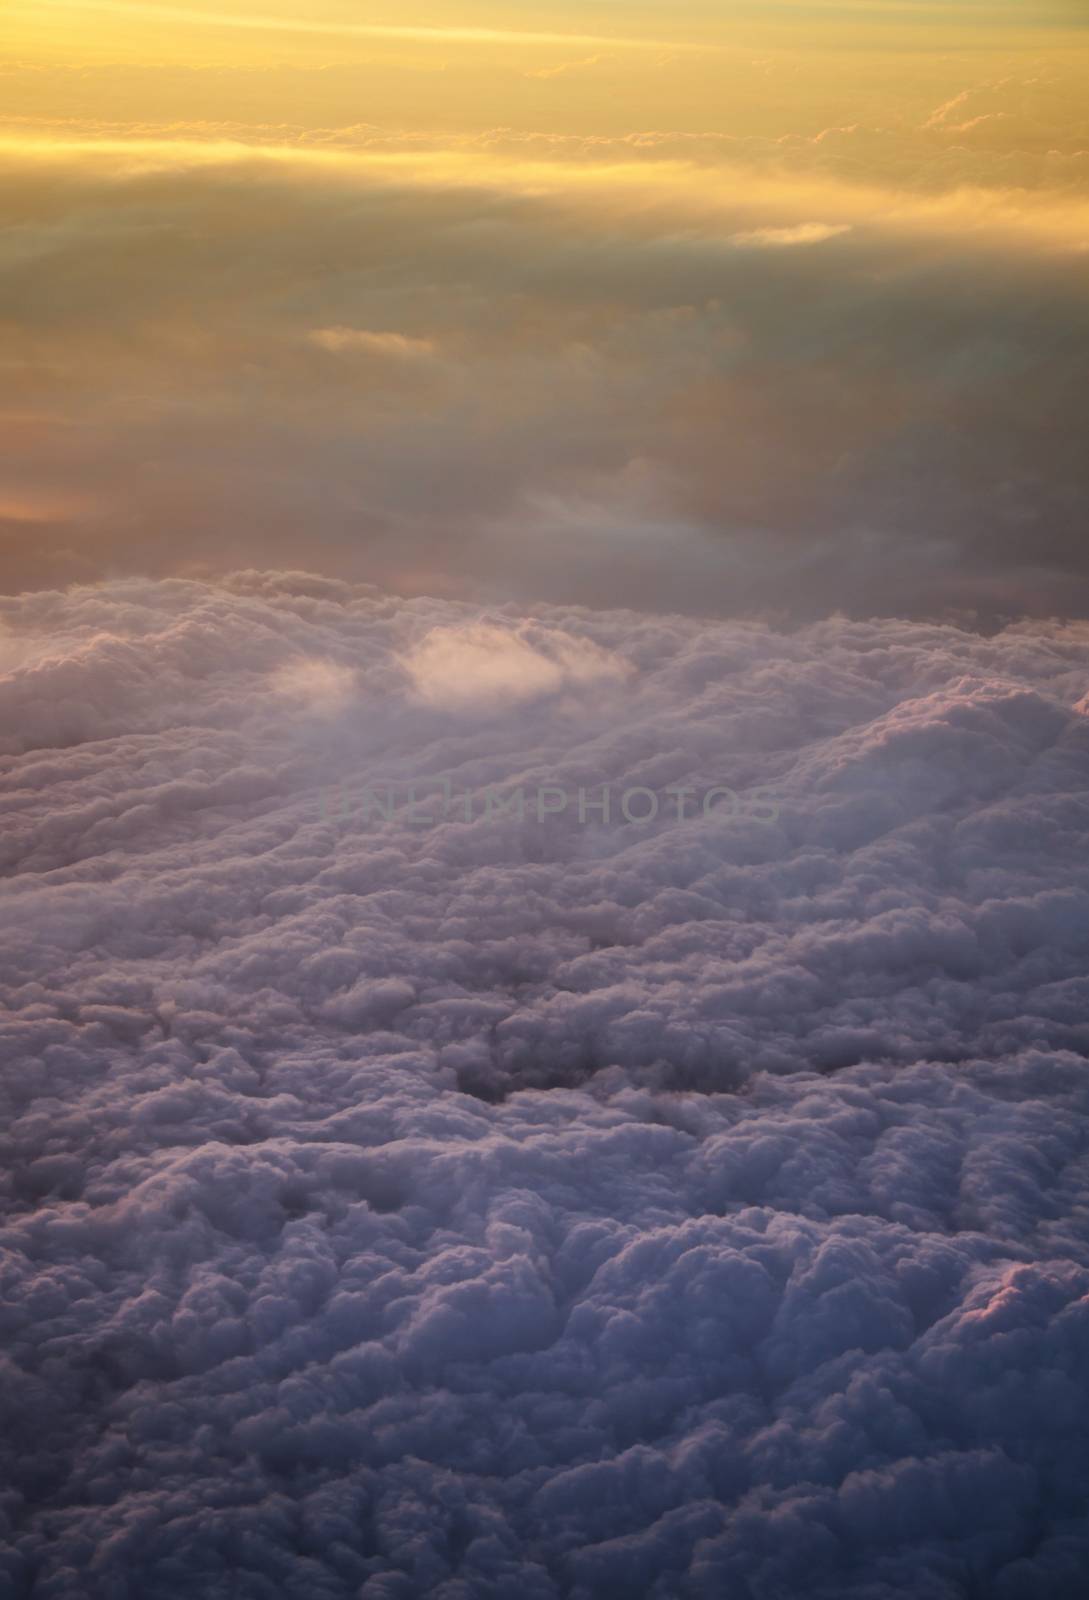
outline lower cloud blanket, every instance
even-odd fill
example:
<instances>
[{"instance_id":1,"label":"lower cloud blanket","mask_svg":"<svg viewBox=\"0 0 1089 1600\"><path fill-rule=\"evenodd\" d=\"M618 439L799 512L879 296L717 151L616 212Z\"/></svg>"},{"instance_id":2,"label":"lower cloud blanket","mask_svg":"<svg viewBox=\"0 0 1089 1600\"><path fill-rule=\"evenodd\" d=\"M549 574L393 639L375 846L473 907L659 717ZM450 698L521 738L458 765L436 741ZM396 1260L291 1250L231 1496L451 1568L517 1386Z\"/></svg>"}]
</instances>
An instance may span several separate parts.
<instances>
[{"instance_id":1,"label":"lower cloud blanket","mask_svg":"<svg viewBox=\"0 0 1089 1600\"><path fill-rule=\"evenodd\" d=\"M1089 629L1031 623L987 637L952 626L835 620L800 630L554 607L534 612L402 599L301 574L241 574L220 583L129 581L0 601L3 1147L0 1593L37 1600L562 1600L794 1600L1074 1600L1089 1574Z\"/></svg>"}]
</instances>

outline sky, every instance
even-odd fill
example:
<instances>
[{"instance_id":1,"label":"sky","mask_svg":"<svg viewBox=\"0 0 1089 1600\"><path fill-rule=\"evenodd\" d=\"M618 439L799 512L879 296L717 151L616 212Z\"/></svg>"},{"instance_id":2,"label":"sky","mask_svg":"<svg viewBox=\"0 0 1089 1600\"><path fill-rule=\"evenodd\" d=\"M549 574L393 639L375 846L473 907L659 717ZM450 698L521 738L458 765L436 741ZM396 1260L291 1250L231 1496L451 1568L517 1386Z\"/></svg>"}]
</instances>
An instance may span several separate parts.
<instances>
[{"instance_id":1,"label":"sky","mask_svg":"<svg viewBox=\"0 0 1089 1600\"><path fill-rule=\"evenodd\" d=\"M0 43L0 1600L1084 1600L1089 1562L1089 490L1089 31L1084 4L789 0L363 5L356 0L3 0Z\"/></svg>"},{"instance_id":2,"label":"sky","mask_svg":"<svg viewBox=\"0 0 1089 1600\"><path fill-rule=\"evenodd\" d=\"M698 3L458 4L362 11L352 2L145 5L134 0L7 0L0 43L0 320L3 336L0 586L8 592L131 573L208 575L243 566L300 567L416 593L665 607L723 615L1084 615L1089 603L1082 548L1088 495L1082 400L1089 341L1088 35L1080 5Z\"/></svg>"}]
</instances>

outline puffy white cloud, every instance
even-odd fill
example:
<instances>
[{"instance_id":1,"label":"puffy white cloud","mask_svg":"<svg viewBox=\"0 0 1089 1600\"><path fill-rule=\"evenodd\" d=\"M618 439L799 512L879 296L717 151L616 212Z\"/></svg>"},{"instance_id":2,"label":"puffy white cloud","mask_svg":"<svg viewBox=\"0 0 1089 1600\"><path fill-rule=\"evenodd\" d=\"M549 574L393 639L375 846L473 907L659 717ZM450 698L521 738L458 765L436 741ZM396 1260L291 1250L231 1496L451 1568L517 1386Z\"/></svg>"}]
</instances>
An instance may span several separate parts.
<instances>
[{"instance_id":1,"label":"puffy white cloud","mask_svg":"<svg viewBox=\"0 0 1089 1600\"><path fill-rule=\"evenodd\" d=\"M469 608L291 574L245 574L222 584L135 581L1 600L5 917L2 930L4 1479L0 1571L12 1595L307 1597L688 1597L1077 1596L1087 1570L1089 1246L1086 1236L1089 632L1023 623L988 637L938 625L833 620L798 631L574 608ZM697 796L641 825L569 804L542 817L484 801L543 786L593 799L633 787ZM373 810L362 798L377 784L414 788L427 805ZM738 803L698 803L719 786Z\"/></svg>"},{"instance_id":2,"label":"puffy white cloud","mask_svg":"<svg viewBox=\"0 0 1089 1600\"><path fill-rule=\"evenodd\" d=\"M349 667L332 662L301 657L277 669L272 680L279 692L290 699L297 700L312 712L331 714L345 709L354 697L356 690L355 675Z\"/></svg>"},{"instance_id":3,"label":"puffy white cloud","mask_svg":"<svg viewBox=\"0 0 1089 1600\"><path fill-rule=\"evenodd\" d=\"M402 659L417 699L432 707L450 709L509 704L554 693L568 683L583 686L602 680L622 680L627 672L620 658L589 641L552 630L535 629L535 637L527 637L525 630L477 623L433 627Z\"/></svg>"}]
</instances>

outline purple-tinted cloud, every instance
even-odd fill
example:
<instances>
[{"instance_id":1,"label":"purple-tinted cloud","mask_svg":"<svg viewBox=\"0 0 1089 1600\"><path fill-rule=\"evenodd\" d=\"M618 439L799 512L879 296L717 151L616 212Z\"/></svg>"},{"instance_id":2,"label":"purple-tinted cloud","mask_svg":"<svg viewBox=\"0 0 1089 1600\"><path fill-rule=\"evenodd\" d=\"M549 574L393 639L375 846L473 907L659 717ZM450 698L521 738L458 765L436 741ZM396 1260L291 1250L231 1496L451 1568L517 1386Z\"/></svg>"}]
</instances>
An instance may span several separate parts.
<instances>
[{"instance_id":1,"label":"purple-tinted cloud","mask_svg":"<svg viewBox=\"0 0 1089 1600\"><path fill-rule=\"evenodd\" d=\"M182 1596L595 1600L624 1596L1074 1600L1089 1562L1087 1131L1089 640L1083 629L1024 623L991 637L917 623L831 621L797 632L665 616L412 602L300 574L244 574L223 585L134 581L0 601L4 915L3 1494L0 1572L12 1596L178 1600ZM425 825L330 803L377 780L456 790L732 788L744 803L636 824L476 811ZM773 793L776 820L745 801Z\"/></svg>"}]
</instances>

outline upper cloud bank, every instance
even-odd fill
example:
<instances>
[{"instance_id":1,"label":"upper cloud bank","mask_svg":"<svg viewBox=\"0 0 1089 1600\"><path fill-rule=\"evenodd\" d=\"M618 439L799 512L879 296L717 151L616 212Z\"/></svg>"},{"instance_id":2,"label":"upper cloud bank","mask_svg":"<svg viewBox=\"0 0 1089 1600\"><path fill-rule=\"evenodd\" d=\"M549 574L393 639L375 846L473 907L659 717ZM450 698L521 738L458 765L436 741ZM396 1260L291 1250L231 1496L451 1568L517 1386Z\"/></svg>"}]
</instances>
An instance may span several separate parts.
<instances>
[{"instance_id":1,"label":"upper cloud bank","mask_svg":"<svg viewBox=\"0 0 1089 1600\"><path fill-rule=\"evenodd\" d=\"M12 1596L178 1600L182 1596L595 1600L650 1597L1075 1600L1089 1560L1087 1133L1089 638L1082 629L1024 623L987 639L945 626L831 621L794 633L660 616L411 603L298 574L245 574L222 585L133 581L1 603L4 897L3 1478L0 1572ZM576 815L364 816L358 796L378 781L435 793L732 789L739 799L637 825ZM772 791L776 819L747 801Z\"/></svg>"},{"instance_id":2,"label":"upper cloud bank","mask_svg":"<svg viewBox=\"0 0 1089 1600\"><path fill-rule=\"evenodd\" d=\"M740 157L699 160L700 145L614 141L595 157L478 140L409 151L339 145L270 148L163 137L0 141L9 227L0 246L8 489L0 499L0 590L35 588L118 573L209 574L234 566L298 564L407 591L798 618L826 615L1089 615L1084 539L1089 497L1082 417L1089 330L1084 250L1089 214L1079 193L980 187L970 166L939 191L910 192L860 173L746 166Z\"/></svg>"}]
</instances>

